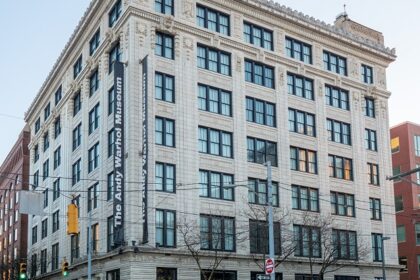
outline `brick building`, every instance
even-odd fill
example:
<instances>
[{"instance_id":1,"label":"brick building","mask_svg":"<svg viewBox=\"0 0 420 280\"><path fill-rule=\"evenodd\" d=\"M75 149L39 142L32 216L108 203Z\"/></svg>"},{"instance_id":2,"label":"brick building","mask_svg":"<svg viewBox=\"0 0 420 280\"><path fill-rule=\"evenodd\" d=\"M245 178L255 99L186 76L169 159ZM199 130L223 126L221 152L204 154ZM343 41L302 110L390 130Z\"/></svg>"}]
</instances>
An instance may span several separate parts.
<instances>
[{"instance_id":1,"label":"brick building","mask_svg":"<svg viewBox=\"0 0 420 280\"><path fill-rule=\"evenodd\" d=\"M27 251L28 223L28 218L26 214L19 214L19 190L28 190L29 174L29 154L28 145L30 141L30 132L27 126L21 133L17 141L0 167L0 275L1 279L17 279L19 268L19 262L26 262Z\"/></svg>"},{"instance_id":2,"label":"brick building","mask_svg":"<svg viewBox=\"0 0 420 280\"><path fill-rule=\"evenodd\" d=\"M405 265L407 269L403 269L400 274L400 280L411 280L420 278L420 181L420 172L418 172L406 177L402 180L394 180L394 186L397 230L398 248L399 259L401 265ZM406 122L391 128L391 146L392 152L393 174L396 175L402 173L407 172L420 166L420 125L410 122Z\"/></svg>"}]
</instances>

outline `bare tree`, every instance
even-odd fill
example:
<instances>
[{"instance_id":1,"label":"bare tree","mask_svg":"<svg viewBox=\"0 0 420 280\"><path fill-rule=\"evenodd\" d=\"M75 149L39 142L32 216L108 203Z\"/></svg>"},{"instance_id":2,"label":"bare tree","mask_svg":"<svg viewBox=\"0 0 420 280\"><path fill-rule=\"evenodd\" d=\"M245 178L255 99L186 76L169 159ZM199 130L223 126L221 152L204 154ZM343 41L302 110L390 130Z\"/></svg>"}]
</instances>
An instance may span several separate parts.
<instances>
[{"instance_id":1,"label":"bare tree","mask_svg":"<svg viewBox=\"0 0 420 280\"><path fill-rule=\"evenodd\" d=\"M307 212L303 217L302 231L299 232L300 236L295 236L295 240L296 250L305 250L301 247L305 247L307 254L312 279L316 274L319 280L323 280L326 274L337 271L345 266L352 265L367 257L369 250L368 242L361 237L357 238L356 232L347 229L341 230L334 228L334 218L330 215L316 215ZM341 240L341 235L345 235L346 239ZM314 270L317 266L317 271ZM304 243L302 243L302 238Z\"/></svg>"},{"instance_id":2,"label":"bare tree","mask_svg":"<svg viewBox=\"0 0 420 280\"><path fill-rule=\"evenodd\" d=\"M295 251L295 245L293 241L293 231L290 230L291 226L290 214L287 208L283 208L273 207L273 213L275 248L275 267L277 267L286 261L289 257L293 255ZM260 243L259 245L264 248L259 248L258 253L254 253L250 250L252 258L259 268L263 271L265 270L265 261L268 256L268 251L269 247L268 240L268 207L262 205L248 204L249 210L245 213L245 217L250 220L249 226L253 223L259 223L260 231ZM257 233L250 228L250 248L257 245L251 243L255 243L256 239L251 237Z\"/></svg>"},{"instance_id":3,"label":"bare tree","mask_svg":"<svg viewBox=\"0 0 420 280\"><path fill-rule=\"evenodd\" d=\"M230 255L234 253L234 250L227 249L223 246L232 246L237 248L239 244L245 241L242 233L234 230L234 222L232 225L232 240L227 240L226 233L222 233L218 228L208 229L213 232L211 235L201 233L200 225L197 221L187 220L186 216L182 221L178 221L178 230L180 233L182 245L181 246L185 248L194 260L200 272L201 276L204 280L214 280L216 276L216 272L224 260L228 259ZM218 232L219 234L215 235L214 232ZM225 224L224 229L228 226ZM222 234L225 237L221 238Z\"/></svg>"}]
</instances>

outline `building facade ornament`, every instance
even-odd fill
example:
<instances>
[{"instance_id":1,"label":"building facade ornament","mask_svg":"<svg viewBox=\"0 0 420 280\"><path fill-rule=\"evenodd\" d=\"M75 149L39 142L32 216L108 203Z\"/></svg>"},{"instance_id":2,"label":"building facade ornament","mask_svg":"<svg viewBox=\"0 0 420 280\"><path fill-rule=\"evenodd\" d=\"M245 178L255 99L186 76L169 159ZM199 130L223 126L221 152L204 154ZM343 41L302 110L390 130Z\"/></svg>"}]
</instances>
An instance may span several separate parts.
<instances>
[{"instance_id":1,"label":"building facade ornament","mask_svg":"<svg viewBox=\"0 0 420 280\"><path fill-rule=\"evenodd\" d=\"M147 28L148 28L146 24L142 22L137 21L136 23L136 27L135 31L139 38L139 42L140 46L144 46L146 35L147 37Z\"/></svg>"},{"instance_id":2,"label":"building facade ornament","mask_svg":"<svg viewBox=\"0 0 420 280\"><path fill-rule=\"evenodd\" d=\"M184 2L183 9L183 14L186 18L193 19L195 14L195 6L193 2L189 0L185 0Z\"/></svg>"},{"instance_id":3,"label":"building facade ornament","mask_svg":"<svg viewBox=\"0 0 420 280\"><path fill-rule=\"evenodd\" d=\"M192 38L190 37L185 36L183 39L183 49L187 50L186 51L186 59L189 61L191 61L193 57L194 46L194 42Z\"/></svg>"}]
</instances>

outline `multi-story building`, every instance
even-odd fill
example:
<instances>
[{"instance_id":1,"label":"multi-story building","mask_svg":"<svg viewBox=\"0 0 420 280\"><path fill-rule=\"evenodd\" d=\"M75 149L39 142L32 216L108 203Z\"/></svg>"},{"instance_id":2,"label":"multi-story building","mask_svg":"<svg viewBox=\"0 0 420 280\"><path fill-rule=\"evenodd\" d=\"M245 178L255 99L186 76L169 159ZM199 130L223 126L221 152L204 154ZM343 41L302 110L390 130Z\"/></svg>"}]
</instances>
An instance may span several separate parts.
<instances>
[{"instance_id":1,"label":"multi-story building","mask_svg":"<svg viewBox=\"0 0 420 280\"><path fill-rule=\"evenodd\" d=\"M200 270L207 275L210 268L216 279L253 279L262 268L253 260L262 259L267 237L264 222L250 218L250 209L264 210L267 200L266 161L271 161L277 239L287 232L294 234L296 249L277 269L277 279L308 279L310 261L314 262L314 275L319 272L325 250L321 249L320 239L331 243L334 236L333 250L343 267L325 275L325 279L376 279L382 275L381 262L385 255L389 280L398 278L393 190L385 175L391 173L391 161L387 102L390 94L386 87L386 68L395 58L395 52L385 47L382 34L353 21L344 13L331 26L269 1L259 0L145 0L103 1L93 0L26 114L26 119L31 128L31 174L38 191L44 191L45 215L30 219L29 270L40 279L52 279L59 276L61 263L65 259L71 263L71 279L81 279L87 275L87 228L91 219L93 253L92 272L98 279L200 279ZM66 236L66 207L72 200L79 205L80 235ZM331 217L331 224L321 237L320 227L306 225L306 218ZM287 211L289 224L280 224L280 216ZM219 266L211 266L215 256L223 256ZM389 239L382 255L382 238L389 235ZM189 249L199 251L195 260ZM197 240L190 246L185 246L190 240Z\"/></svg>"},{"instance_id":2,"label":"multi-story building","mask_svg":"<svg viewBox=\"0 0 420 280\"><path fill-rule=\"evenodd\" d=\"M406 266L401 270L400 279L405 280L420 279L420 211L420 192L419 188L420 184L420 171L409 176L394 180L395 203L397 232L398 250L400 264ZM393 175L401 174L420 167L420 125L409 122L405 122L391 128L391 145L393 169Z\"/></svg>"},{"instance_id":3,"label":"multi-story building","mask_svg":"<svg viewBox=\"0 0 420 280\"><path fill-rule=\"evenodd\" d=\"M24 128L15 144L0 167L0 275L1 279L18 279L19 263L26 263L27 250L28 222L28 218L26 214L21 214L20 211L19 191L24 190L28 190L29 182L29 154L28 145L30 141L30 131L28 127Z\"/></svg>"}]
</instances>

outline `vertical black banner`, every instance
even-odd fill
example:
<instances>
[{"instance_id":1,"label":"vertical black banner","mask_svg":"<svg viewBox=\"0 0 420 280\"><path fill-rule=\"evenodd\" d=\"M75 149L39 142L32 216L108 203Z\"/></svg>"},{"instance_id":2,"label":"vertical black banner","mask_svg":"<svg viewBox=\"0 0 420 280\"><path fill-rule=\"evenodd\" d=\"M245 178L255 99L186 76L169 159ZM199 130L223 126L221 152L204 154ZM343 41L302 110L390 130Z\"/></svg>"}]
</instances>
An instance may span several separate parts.
<instances>
[{"instance_id":1,"label":"vertical black banner","mask_svg":"<svg viewBox=\"0 0 420 280\"><path fill-rule=\"evenodd\" d=\"M147 209L148 205L148 162L147 164L148 156L148 118L147 109L148 81L148 57L146 56L142 62L142 171L141 182L143 183L142 194L142 209L143 231L143 243L148 243L148 213Z\"/></svg>"},{"instance_id":2,"label":"vertical black banner","mask_svg":"<svg viewBox=\"0 0 420 280\"><path fill-rule=\"evenodd\" d=\"M125 174L124 163L124 89L124 67L122 63L116 61L114 65L114 128L115 134L114 149L114 205L113 209L114 219L114 246L117 247L122 246L124 242L124 178Z\"/></svg>"}]
</instances>

